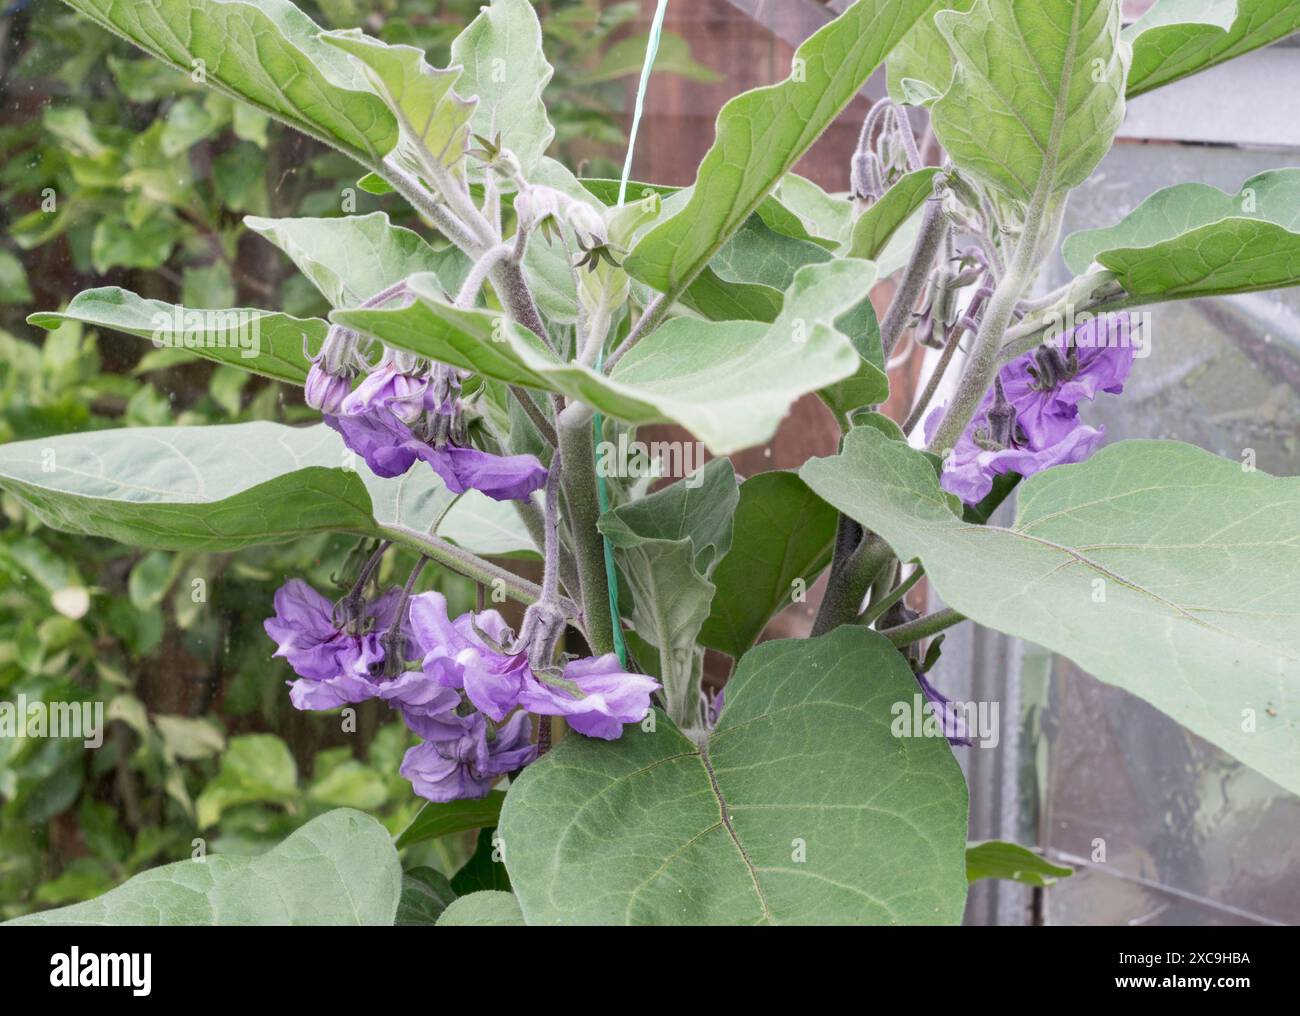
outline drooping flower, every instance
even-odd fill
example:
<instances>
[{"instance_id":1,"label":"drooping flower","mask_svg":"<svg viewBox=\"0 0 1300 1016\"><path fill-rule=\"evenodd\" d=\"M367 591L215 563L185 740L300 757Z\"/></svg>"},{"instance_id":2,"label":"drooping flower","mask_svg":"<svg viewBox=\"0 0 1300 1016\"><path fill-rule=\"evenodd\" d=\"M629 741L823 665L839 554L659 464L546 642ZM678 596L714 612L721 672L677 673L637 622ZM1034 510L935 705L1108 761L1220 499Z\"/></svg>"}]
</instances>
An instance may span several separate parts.
<instances>
[{"instance_id":1,"label":"drooping flower","mask_svg":"<svg viewBox=\"0 0 1300 1016\"><path fill-rule=\"evenodd\" d=\"M338 415L354 416L367 414L376 409L386 409L408 426L414 424L426 411L449 412L448 403L459 393L459 378L454 369L440 365L421 364L415 356L398 351L386 350L380 362L342 402Z\"/></svg>"},{"instance_id":2,"label":"drooping flower","mask_svg":"<svg viewBox=\"0 0 1300 1016\"><path fill-rule=\"evenodd\" d=\"M530 722L527 713L517 712L508 721L492 730L482 713L473 713L462 717L452 713L445 716L444 736L427 741L408 750L399 769L402 776L411 782L415 793L431 801L441 802L486 796L497 777L527 765L535 756L536 746L530 742Z\"/></svg>"},{"instance_id":3,"label":"drooping flower","mask_svg":"<svg viewBox=\"0 0 1300 1016\"><path fill-rule=\"evenodd\" d=\"M448 616L445 597L435 590L415 596L410 602L410 617L417 647L423 653L422 666L424 673L444 687L464 690L471 703L498 723L518 704L527 663L524 653L512 654L504 651L514 636L497 610L485 610L476 615L465 613L453 621Z\"/></svg>"},{"instance_id":4,"label":"drooping flower","mask_svg":"<svg viewBox=\"0 0 1300 1016\"><path fill-rule=\"evenodd\" d=\"M967 428L946 461L940 485L972 506L989 494L995 476L1014 472L1026 477L1056 465L1083 461L1100 445L1105 429L1086 426L1078 416L1079 402L1094 399L1099 392L1121 393L1135 356L1127 315L1092 319L1054 343L1042 345L1003 367ZM925 424L927 441L932 437L945 411L940 406L929 415Z\"/></svg>"},{"instance_id":5,"label":"drooping flower","mask_svg":"<svg viewBox=\"0 0 1300 1016\"><path fill-rule=\"evenodd\" d=\"M538 715L562 715L577 732L606 739L619 738L624 723L641 721L649 710L651 693L660 685L649 676L625 672L615 655L568 660L556 673L538 673L529 665L527 654L513 645L513 635L497 612L466 613L453 621L448 619L445 597L433 591L412 598L410 612L414 641L423 653L423 672L445 686L464 690L471 703L498 722L517 704Z\"/></svg>"},{"instance_id":6,"label":"drooping flower","mask_svg":"<svg viewBox=\"0 0 1300 1016\"><path fill-rule=\"evenodd\" d=\"M327 414L338 413L352 389L350 376L330 373L318 363L313 363L309 370L304 387L304 399L307 405Z\"/></svg>"},{"instance_id":7,"label":"drooping flower","mask_svg":"<svg viewBox=\"0 0 1300 1016\"><path fill-rule=\"evenodd\" d=\"M651 694L661 685L649 676L626 672L614 653L598 657L574 659L566 662L558 675L527 669L519 701L524 708L536 714L562 716L573 729L587 736L611 740L619 738L625 723L641 722L649 711Z\"/></svg>"},{"instance_id":8,"label":"drooping flower","mask_svg":"<svg viewBox=\"0 0 1300 1016\"><path fill-rule=\"evenodd\" d=\"M264 622L264 630L278 645L274 656L285 658L301 679L291 684L291 700L298 709L330 709L371 698L375 695L373 675L385 658L380 636L395 620L401 590L392 589L376 599L359 604L356 617L336 619L334 605L301 579L291 579L278 589L274 597L275 615ZM404 623L408 653L412 643Z\"/></svg>"},{"instance_id":9,"label":"drooping flower","mask_svg":"<svg viewBox=\"0 0 1300 1016\"><path fill-rule=\"evenodd\" d=\"M361 455L375 475L388 478L406 474L417 459L427 461L453 494L475 489L496 500L511 500L524 498L545 484L546 468L532 455L498 456L454 443L449 437L439 446L420 439L389 409L377 406L356 415L325 416L325 422L340 434L349 448Z\"/></svg>"},{"instance_id":10,"label":"drooping flower","mask_svg":"<svg viewBox=\"0 0 1300 1016\"><path fill-rule=\"evenodd\" d=\"M967 717L957 705L946 697L930 682L925 673L917 672L915 676L940 725L941 732L953 746L970 747L972 743Z\"/></svg>"},{"instance_id":11,"label":"drooping flower","mask_svg":"<svg viewBox=\"0 0 1300 1016\"><path fill-rule=\"evenodd\" d=\"M374 682L374 695L398 711L407 727L419 736L427 740L444 739L449 736L450 725L456 720L455 711L461 704L461 697L454 689L441 685L419 670L405 672L392 679Z\"/></svg>"}]
</instances>

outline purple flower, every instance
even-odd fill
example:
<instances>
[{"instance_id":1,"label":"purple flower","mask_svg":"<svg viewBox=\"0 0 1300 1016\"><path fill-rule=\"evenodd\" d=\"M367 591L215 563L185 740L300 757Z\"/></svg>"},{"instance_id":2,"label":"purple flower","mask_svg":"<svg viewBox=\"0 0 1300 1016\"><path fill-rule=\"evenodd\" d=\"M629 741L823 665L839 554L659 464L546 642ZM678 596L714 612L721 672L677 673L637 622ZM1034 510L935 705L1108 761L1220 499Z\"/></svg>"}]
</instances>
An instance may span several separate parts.
<instances>
[{"instance_id":1,"label":"purple flower","mask_svg":"<svg viewBox=\"0 0 1300 1016\"><path fill-rule=\"evenodd\" d=\"M496 500L509 500L525 498L544 484L547 471L533 455L497 456L471 448L458 446L449 440L437 447L417 438L408 426L388 409L376 407L360 415L326 415L325 422L340 434L349 448L361 455L375 475L388 478L405 474L418 458L428 462L452 492L459 494L473 488Z\"/></svg>"},{"instance_id":2,"label":"purple flower","mask_svg":"<svg viewBox=\"0 0 1300 1016\"><path fill-rule=\"evenodd\" d=\"M1079 402L1094 399L1098 392L1121 393L1136 353L1127 316L1118 315L1094 319L1053 343L1040 346L1002 368L966 430L946 460L940 486L973 506L989 494L995 476L1014 472L1026 477L1056 465L1080 462L1099 446L1105 430L1086 426L1078 417ZM928 416L925 426L927 440L931 439L945 411L940 406Z\"/></svg>"},{"instance_id":3,"label":"purple flower","mask_svg":"<svg viewBox=\"0 0 1300 1016\"><path fill-rule=\"evenodd\" d=\"M304 398L307 405L326 414L335 414L341 411L342 406L352 390L350 378L339 374L332 374L314 361L305 380Z\"/></svg>"},{"instance_id":4,"label":"purple flower","mask_svg":"<svg viewBox=\"0 0 1300 1016\"><path fill-rule=\"evenodd\" d=\"M292 579L277 590L274 599L276 614L264 622L264 629L278 646L273 656L286 658L300 679L291 683L290 700L299 710L326 710L367 700L377 694L377 677L386 655L380 637L392 624L402 592L395 588L361 605L358 617L335 624L335 606L301 579ZM404 618L402 627L407 657L414 653L408 622Z\"/></svg>"},{"instance_id":5,"label":"purple flower","mask_svg":"<svg viewBox=\"0 0 1300 1016\"><path fill-rule=\"evenodd\" d=\"M641 721L650 707L650 695L660 684L647 676L625 672L614 654L568 661L558 675L536 674L530 666L525 652L511 652L512 634L497 612L467 613L452 621L448 618L444 596L432 591L412 598L410 612L414 641L424 654L422 665L425 674L444 686L463 690L471 703L497 722L518 704L538 715L561 715L577 732L606 739L619 738L624 723Z\"/></svg>"},{"instance_id":6,"label":"purple flower","mask_svg":"<svg viewBox=\"0 0 1300 1016\"><path fill-rule=\"evenodd\" d=\"M400 591L394 590L363 606L360 620L373 619L365 628L366 634L354 634L334 623L334 606L302 580L292 579L278 589L274 597L275 615L264 622L266 633L278 644L274 656L286 658L293 669L303 680L295 683L295 704L300 708L333 708L341 703L358 701L370 696L361 694L370 672L385 657L378 635L392 621ZM332 703L317 705L298 705L298 699Z\"/></svg>"},{"instance_id":7,"label":"purple flower","mask_svg":"<svg viewBox=\"0 0 1300 1016\"><path fill-rule=\"evenodd\" d=\"M524 708L540 715L560 715L575 730L587 736L611 740L619 738L625 723L641 722L649 710L651 694L661 685L649 676L625 672L615 653L598 657L575 659L565 664L560 675L536 674L528 668L519 700Z\"/></svg>"},{"instance_id":8,"label":"purple flower","mask_svg":"<svg viewBox=\"0 0 1300 1016\"><path fill-rule=\"evenodd\" d=\"M408 750L399 769L402 776L410 781L416 794L431 801L441 802L486 796L497 777L521 767L533 759L537 747L529 742L531 727L527 713L518 712L490 735L486 719L477 712L461 718L451 713L446 720L445 736L423 743Z\"/></svg>"},{"instance_id":9,"label":"purple flower","mask_svg":"<svg viewBox=\"0 0 1300 1016\"><path fill-rule=\"evenodd\" d=\"M527 664L524 655L505 653L505 645L514 638L504 619L494 610L482 611L477 617L467 612L452 622L448 617L445 597L440 593L432 591L415 596L410 602L410 617L417 647L423 654L422 667L425 674L443 687L464 690L471 703L498 723L517 705Z\"/></svg>"},{"instance_id":10,"label":"purple flower","mask_svg":"<svg viewBox=\"0 0 1300 1016\"><path fill-rule=\"evenodd\" d=\"M399 712L407 727L419 736L427 740L445 739L449 735L450 725L456 720L455 711L461 704L461 696L453 689L439 684L421 671L407 671L393 679L375 683L374 694Z\"/></svg>"},{"instance_id":11,"label":"purple flower","mask_svg":"<svg viewBox=\"0 0 1300 1016\"><path fill-rule=\"evenodd\" d=\"M971 747L972 739L967 736L970 732L965 715L959 707L940 693L928 679L924 673L916 673L916 678L920 685L923 693L941 724L941 731L953 746Z\"/></svg>"},{"instance_id":12,"label":"purple flower","mask_svg":"<svg viewBox=\"0 0 1300 1016\"><path fill-rule=\"evenodd\" d=\"M341 415L364 415L376 409L386 409L407 425L414 424L426 410L441 411L447 398L435 398L433 380L427 371L421 371L412 356L387 350L379 364L343 402L340 411ZM444 370L440 376L447 376Z\"/></svg>"}]
</instances>

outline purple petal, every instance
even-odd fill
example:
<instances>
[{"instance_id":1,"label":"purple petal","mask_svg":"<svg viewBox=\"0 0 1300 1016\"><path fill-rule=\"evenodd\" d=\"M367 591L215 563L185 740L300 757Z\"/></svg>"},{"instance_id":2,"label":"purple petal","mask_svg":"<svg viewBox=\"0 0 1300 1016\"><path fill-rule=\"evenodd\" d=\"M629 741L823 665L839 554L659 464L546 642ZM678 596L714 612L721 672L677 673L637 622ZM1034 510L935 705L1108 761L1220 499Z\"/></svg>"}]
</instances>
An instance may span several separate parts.
<instances>
[{"instance_id":1,"label":"purple petal","mask_svg":"<svg viewBox=\"0 0 1300 1016\"><path fill-rule=\"evenodd\" d=\"M546 478L546 470L533 455L497 456L471 448L464 448L448 444L439 450L424 445L419 455L431 465L452 493L462 493L468 489L475 489L498 501L522 499L543 486Z\"/></svg>"}]
</instances>

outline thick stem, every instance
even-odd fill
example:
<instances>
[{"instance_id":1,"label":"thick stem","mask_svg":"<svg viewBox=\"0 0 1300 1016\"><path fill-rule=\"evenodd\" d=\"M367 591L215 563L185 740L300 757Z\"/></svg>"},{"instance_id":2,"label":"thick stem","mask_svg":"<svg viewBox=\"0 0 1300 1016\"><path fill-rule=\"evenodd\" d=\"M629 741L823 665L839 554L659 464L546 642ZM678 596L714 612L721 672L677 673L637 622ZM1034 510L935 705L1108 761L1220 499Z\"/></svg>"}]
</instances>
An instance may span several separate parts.
<instances>
[{"instance_id":1,"label":"thick stem","mask_svg":"<svg viewBox=\"0 0 1300 1016\"><path fill-rule=\"evenodd\" d=\"M950 608L945 608L934 613L926 615L908 623L880 631L896 647L906 646L938 633L965 620L965 616Z\"/></svg>"},{"instance_id":2,"label":"thick stem","mask_svg":"<svg viewBox=\"0 0 1300 1016\"><path fill-rule=\"evenodd\" d=\"M559 449L567 466L562 481L577 565L582 607L583 630L593 654L600 655L614 651L608 581L605 568L603 539L597 527L600 513L595 471L595 459L591 408L575 402L562 411L558 419Z\"/></svg>"},{"instance_id":3,"label":"thick stem","mask_svg":"<svg viewBox=\"0 0 1300 1016\"><path fill-rule=\"evenodd\" d=\"M826 633L843 624L853 623L858 617L871 584L875 577L893 556L887 544L875 533L867 533L846 561L844 566L838 573L832 572L811 632L814 637Z\"/></svg>"},{"instance_id":4,"label":"thick stem","mask_svg":"<svg viewBox=\"0 0 1300 1016\"><path fill-rule=\"evenodd\" d=\"M390 164L384 163L379 174L433 227L464 252L475 258L488 246L476 239L466 225L414 176Z\"/></svg>"},{"instance_id":5,"label":"thick stem","mask_svg":"<svg viewBox=\"0 0 1300 1016\"><path fill-rule=\"evenodd\" d=\"M939 251L942 247L949 227L941 199L935 197L927 200L917 243L900 279L897 289L880 327L883 355L887 362L896 343L911 320L912 313Z\"/></svg>"}]
</instances>

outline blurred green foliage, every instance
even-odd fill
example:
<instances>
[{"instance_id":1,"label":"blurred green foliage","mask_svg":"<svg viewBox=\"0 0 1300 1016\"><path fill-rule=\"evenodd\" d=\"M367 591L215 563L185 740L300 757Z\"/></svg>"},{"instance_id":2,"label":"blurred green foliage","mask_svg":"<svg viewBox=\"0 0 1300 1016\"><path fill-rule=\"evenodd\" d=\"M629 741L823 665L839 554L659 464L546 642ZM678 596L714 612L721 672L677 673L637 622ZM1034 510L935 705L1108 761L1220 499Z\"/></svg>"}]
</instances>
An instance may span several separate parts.
<instances>
[{"instance_id":1,"label":"blurred green foliage","mask_svg":"<svg viewBox=\"0 0 1300 1016\"><path fill-rule=\"evenodd\" d=\"M233 554L145 552L45 529L6 495L0 514L0 700L104 702L108 724L103 747L88 751L79 740L0 738L0 919L95 896L140 870L202 851L260 852L318 813L341 805L365 809L397 833L421 806L396 770L413 737L374 702L358 707L354 731L338 716L296 713L284 692L289 672L262 631L276 589L287 577L302 576L328 596L352 544L327 534ZM28 312L61 307L70 294L98 285L121 285L147 296L199 307L255 306L306 316L327 311L320 297L274 248L244 230L242 215L330 215L383 208L401 222L403 204L360 191L350 162L142 55L56 2L8 7L0 27L0 443L111 426L312 419L297 393L234 368L204 364L180 349L153 349L138 340L68 324L49 334L24 323ZM629 76L639 73L646 39L633 30L639 3L538 2L556 75L547 93L558 153L590 175L617 175L624 139L621 119ZM306 9L326 27L360 26L387 41L420 45L434 63L445 63L450 41L477 12L479 0L326 0ZM450 837L408 847L407 862L455 871L475 847ZM712 72L691 60L684 40L667 35L657 70L712 81ZM442 574L437 581L459 611L471 605L473 586ZM415 560L390 552L382 579L400 582Z\"/></svg>"}]
</instances>

